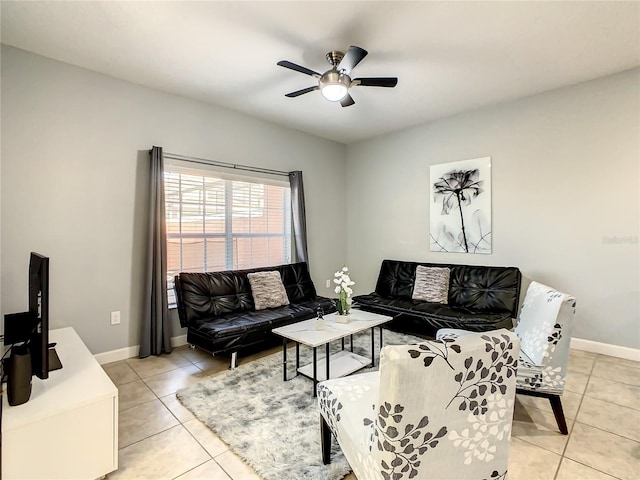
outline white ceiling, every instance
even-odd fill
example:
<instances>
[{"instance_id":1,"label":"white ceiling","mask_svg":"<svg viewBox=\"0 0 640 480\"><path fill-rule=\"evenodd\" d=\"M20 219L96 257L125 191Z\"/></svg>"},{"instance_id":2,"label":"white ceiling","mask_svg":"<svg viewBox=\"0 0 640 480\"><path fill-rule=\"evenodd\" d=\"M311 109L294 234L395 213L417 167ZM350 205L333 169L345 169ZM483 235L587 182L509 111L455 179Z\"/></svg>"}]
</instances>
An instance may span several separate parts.
<instances>
[{"instance_id":1,"label":"white ceiling","mask_svg":"<svg viewBox=\"0 0 640 480\"><path fill-rule=\"evenodd\" d=\"M131 1L53 2L1 0L1 43L150 87L215 104L336 141L349 143L475 108L533 94L640 66L640 2L403 2L399 1L285 2L185 2ZM353 71L354 77L398 76L397 88L354 87L351 92L357 104L346 108L323 99L318 91L291 99L283 94L315 84L313 78L275 65L284 59L323 73L329 66L324 57L329 50L346 50L349 45L359 45L370 53Z\"/></svg>"}]
</instances>

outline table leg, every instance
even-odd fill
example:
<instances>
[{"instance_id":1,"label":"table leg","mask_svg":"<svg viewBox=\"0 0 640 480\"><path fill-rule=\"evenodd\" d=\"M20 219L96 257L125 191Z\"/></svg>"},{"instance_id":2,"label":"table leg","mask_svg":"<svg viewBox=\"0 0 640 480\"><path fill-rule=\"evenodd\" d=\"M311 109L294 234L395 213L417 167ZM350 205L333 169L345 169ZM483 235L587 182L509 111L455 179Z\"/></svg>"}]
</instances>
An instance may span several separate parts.
<instances>
[{"instance_id":1,"label":"table leg","mask_svg":"<svg viewBox=\"0 0 640 480\"><path fill-rule=\"evenodd\" d=\"M317 348L313 346L313 397L317 397Z\"/></svg>"},{"instance_id":2,"label":"table leg","mask_svg":"<svg viewBox=\"0 0 640 480\"><path fill-rule=\"evenodd\" d=\"M283 381L287 381L287 339L283 337Z\"/></svg>"},{"instance_id":3,"label":"table leg","mask_svg":"<svg viewBox=\"0 0 640 480\"><path fill-rule=\"evenodd\" d=\"M379 327L380 333L380 351L383 347L383 330L381 326Z\"/></svg>"},{"instance_id":4,"label":"table leg","mask_svg":"<svg viewBox=\"0 0 640 480\"><path fill-rule=\"evenodd\" d=\"M346 349L345 348L345 339L344 336L341 340L342 344L342 350Z\"/></svg>"},{"instance_id":5,"label":"table leg","mask_svg":"<svg viewBox=\"0 0 640 480\"><path fill-rule=\"evenodd\" d=\"M353 352L353 335L350 335L350 351Z\"/></svg>"},{"instance_id":6,"label":"table leg","mask_svg":"<svg viewBox=\"0 0 640 480\"><path fill-rule=\"evenodd\" d=\"M374 367L375 365L375 340L374 342L375 336L375 327L371 327L371 354L372 352L371 361L371 366Z\"/></svg>"},{"instance_id":7,"label":"table leg","mask_svg":"<svg viewBox=\"0 0 640 480\"><path fill-rule=\"evenodd\" d=\"M296 342L296 375L298 371L298 370L300 367L300 346L298 342Z\"/></svg>"},{"instance_id":8,"label":"table leg","mask_svg":"<svg viewBox=\"0 0 640 480\"><path fill-rule=\"evenodd\" d=\"M326 353L326 380L330 379L330 345L328 342L325 347Z\"/></svg>"}]
</instances>

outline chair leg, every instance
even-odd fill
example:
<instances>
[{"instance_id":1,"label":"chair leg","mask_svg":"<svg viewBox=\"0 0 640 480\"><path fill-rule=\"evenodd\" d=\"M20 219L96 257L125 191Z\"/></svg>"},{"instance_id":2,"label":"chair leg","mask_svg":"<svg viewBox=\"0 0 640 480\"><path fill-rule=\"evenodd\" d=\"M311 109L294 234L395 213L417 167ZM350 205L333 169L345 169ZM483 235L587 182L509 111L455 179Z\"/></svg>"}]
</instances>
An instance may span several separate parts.
<instances>
[{"instance_id":1,"label":"chair leg","mask_svg":"<svg viewBox=\"0 0 640 480\"><path fill-rule=\"evenodd\" d=\"M547 398L550 402L554 415L560 431L564 435L568 435L568 430L562 406L560 395L546 392L541 392L517 388L515 393L530 396Z\"/></svg>"},{"instance_id":2,"label":"chair leg","mask_svg":"<svg viewBox=\"0 0 640 480\"><path fill-rule=\"evenodd\" d=\"M549 400L557 423L560 430L562 434L566 435L568 434L568 430L564 414L560 396L558 395L550 395Z\"/></svg>"},{"instance_id":3,"label":"chair leg","mask_svg":"<svg viewBox=\"0 0 640 480\"><path fill-rule=\"evenodd\" d=\"M320 415L321 425L321 444L322 458L323 464L328 465L331 461L331 438L332 436L331 431L326 421L322 415Z\"/></svg>"}]
</instances>

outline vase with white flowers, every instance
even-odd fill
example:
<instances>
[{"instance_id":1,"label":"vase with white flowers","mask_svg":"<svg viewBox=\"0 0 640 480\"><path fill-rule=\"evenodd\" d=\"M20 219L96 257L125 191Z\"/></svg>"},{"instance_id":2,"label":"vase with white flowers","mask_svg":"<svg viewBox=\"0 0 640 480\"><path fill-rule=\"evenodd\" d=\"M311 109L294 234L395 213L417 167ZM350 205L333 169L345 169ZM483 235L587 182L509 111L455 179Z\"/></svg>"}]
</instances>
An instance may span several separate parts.
<instances>
[{"instance_id":1,"label":"vase with white flowers","mask_svg":"<svg viewBox=\"0 0 640 480\"><path fill-rule=\"evenodd\" d=\"M352 301L351 296L353 293L352 286L356 284L350 279L348 267L344 266L334 274L334 283L337 284L334 290L339 296L336 301L336 305L339 315L348 315L350 310Z\"/></svg>"}]
</instances>

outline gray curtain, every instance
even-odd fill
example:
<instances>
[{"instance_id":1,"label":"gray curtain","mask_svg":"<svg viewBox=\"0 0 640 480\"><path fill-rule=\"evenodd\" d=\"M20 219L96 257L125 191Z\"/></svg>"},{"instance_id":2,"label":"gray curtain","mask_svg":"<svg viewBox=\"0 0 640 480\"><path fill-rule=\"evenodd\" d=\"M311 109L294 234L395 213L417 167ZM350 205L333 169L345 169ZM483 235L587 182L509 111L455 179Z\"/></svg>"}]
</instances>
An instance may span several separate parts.
<instances>
[{"instance_id":1,"label":"gray curtain","mask_svg":"<svg viewBox=\"0 0 640 480\"><path fill-rule=\"evenodd\" d=\"M291 171L289 175L291 194L292 217L294 244L294 262L308 262L307 241L306 218L304 193L302 171Z\"/></svg>"},{"instance_id":2,"label":"gray curtain","mask_svg":"<svg viewBox=\"0 0 640 480\"><path fill-rule=\"evenodd\" d=\"M146 267L145 292L139 354L140 358L171 352L171 326L168 313L167 286L167 258L164 180L164 166L162 148L154 146L151 151L151 165L149 219Z\"/></svg>"}]
</instances>

